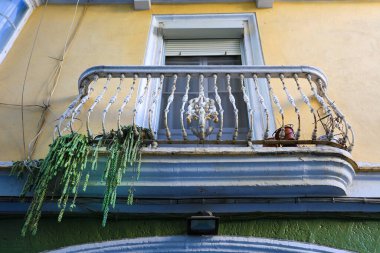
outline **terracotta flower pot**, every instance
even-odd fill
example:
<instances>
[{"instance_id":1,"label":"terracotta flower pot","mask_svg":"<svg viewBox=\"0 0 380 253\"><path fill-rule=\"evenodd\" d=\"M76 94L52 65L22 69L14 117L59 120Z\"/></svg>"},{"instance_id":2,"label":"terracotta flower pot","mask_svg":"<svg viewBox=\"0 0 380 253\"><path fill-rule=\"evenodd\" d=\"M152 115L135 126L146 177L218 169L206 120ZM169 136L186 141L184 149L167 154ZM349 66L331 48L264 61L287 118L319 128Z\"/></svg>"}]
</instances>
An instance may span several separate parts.
<instances>
[{"instance_id":1,"label":"terracotta flower pot","mask_svg":"<svg viewBox=\"0 0 380 253\"><path fill-rule=\"evenodd\" d=\"M284 137L280 138L282 128L278 128L273 134L274 137L271 137L266 139L267 141L276 140L296 140L294 131L292 126L294 126L290 124L284 126ZM288 147L297 147L297 144L277 144L267 143L262 145L264 146L262 147L281 147L279 146Z\"/></svg>"},{"instance_id":2,"label":"terracotta flower pot","mask_svg":"<svg viewBox=\"0 0 380 253\"><path fill-rule=\"evenodd\" d=\"M282 139L280 136L281 130L282 128L277 129L275 132L275 139L278 140L295 140L295 136L294 131L291 125L287 125L283 127L285 128L284 129L285 135Z\"/></svg>"}]
</instances>

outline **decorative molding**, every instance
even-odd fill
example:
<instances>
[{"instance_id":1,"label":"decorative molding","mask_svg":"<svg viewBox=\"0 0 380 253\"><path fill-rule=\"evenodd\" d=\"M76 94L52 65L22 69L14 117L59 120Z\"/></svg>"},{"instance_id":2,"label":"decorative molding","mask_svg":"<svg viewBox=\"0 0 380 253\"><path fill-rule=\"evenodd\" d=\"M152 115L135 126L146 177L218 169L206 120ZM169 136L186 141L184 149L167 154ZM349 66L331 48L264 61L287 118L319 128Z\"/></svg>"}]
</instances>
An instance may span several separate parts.
<instances>
[{"instance_id":1,"label":"decorative molding","mask_svg":"<svg viewBox=\"0 0 380 253\"><path fill-rule=\"evenodd\" d=\"M100 252L104 253L111 252L173 252L207 252L211 253L216 252L263 252L290 253L294 252L313 253L349 253L349 251L313 244L282 240L250 237L213 236L170 236L166 237L148 237L129 239L111 241L78 245L59 249L47 252L54 253L69 253L90 252L95 253Z\"/></svg>"},{"instance_id":2,"label":"decorative molding","mask_svg":"<svg viewBox=\"0 0 380 253\"><path fill-rule=\"evenodd\" d=\"M8 168L12 167L13 163L12 161L0 161L0 169L3 168Z\"/></svg>"},{"instance_id":3,"label":"decorative molding","mask_svg":"<svg viewBox=\"0 0 380 253\"><path fill-rule=\"evenodd\" d=\"M358 162L359 169L357 169L361 172L380 172L380 163L363 162Z\"/></svg>"}]
</instances>

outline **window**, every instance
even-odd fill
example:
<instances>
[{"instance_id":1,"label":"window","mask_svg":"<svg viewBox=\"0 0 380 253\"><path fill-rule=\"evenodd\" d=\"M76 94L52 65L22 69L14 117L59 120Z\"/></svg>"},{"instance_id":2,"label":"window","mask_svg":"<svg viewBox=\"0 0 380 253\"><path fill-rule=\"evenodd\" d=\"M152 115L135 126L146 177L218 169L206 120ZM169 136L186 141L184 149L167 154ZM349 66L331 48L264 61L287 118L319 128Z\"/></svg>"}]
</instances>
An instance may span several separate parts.
<instances>
[{"instance_id":1,"label":"window","mask_svg":"<svg viewBox=\"0 0 380 253\"><path fill-rule=\"evenodd\" d=\"M205 15L161 15L153 16L145 59L145 65L264 65L259 36L254 14L209 14ZM232 85L238 80L231 80L232 87L239 112L239 136L247 137L244 131L240 132L240 126L245 126L246 131L248 131L247 109L240 92L239 85ZM163 137L162 111L168 96L168 85L164 85L160 103L161 107L157 106L153 122L156 131L162 139ZM254 121L253 130L255 134L254 138L261 138L264 130L264 114L259 108L254 111ZM145 127L149 126L146 117L151 100L147 99L139 106L136 123ZM261 108L252 85L248 84L248 94L253 107ZM228 103L225 81L218 77L218 83L223 103ZM180 121L176 122L175 117L168 115L170 127L175 129L172 136L180 137L179 125ZM214 97L212 80L205 80L205 89L210 98ZM271 101L265 82L259 81L265 101ZM196 80L193 80L190 100L198 94ZM180 111L181 96L178 97L170 109ZM231 120L226 120L226 130L233 127ZM225 113L230 116L232 107L226 105ZM275 124L273 120L270 124L270 131L275 131ZM183 84L176 87L182 87L177 90L177 94L183 93ZM144 83L140 83L139 96L143 91ZM272 106L269 102L266 107L272 112ZM186 82L180 79L176 82ZM152 94L153 88L148 91ZM187 131L192 128L190 124Z\"/></svg>"},{"instance_id":2,"label":"window","mask_svg":"<svg viewBox=\"0 0 380 253\"><path fill-rule=\"evenodd\" d=\"M199 39L195 40L165 40L165 65L242 65L240 43L240 39ZM223 139L232 139L234 127L235 124L233 106L229 99L229 93L227 87L226 78L220 77L217 81L217 91L221 101L221 105L223 109ZM172 134L173 139L181 139L182 137L180 120L178 116L183 103L182 99L185 93L186 83L186 78L178 78L174 97L168 117L168 124ZM238 113L239 135L237 139L246 139L248 129L247 108L243 99L243 94L240 88L239 80L231 79L231 87ZM215 85L212 78L205 78L203 82L204 93L207 98L217 101L215 91ZM162 94L161 104L161 108L166 108L171 91L171 84L170 80L166 80ZM192 78L190 84L189 96L188 101L199 96L199 82L198 78ZM206 127L209 131L207 139L215 140L221 124L208 121ZM189 139L196 139L196 135L199 127L197 121L187 124L185 120L184 124L188 133ZM161 109L160 114L159 132L158 133L159 139L165 138L164 111Z\"/></svg>"},{"instance_id":3,"label":"window","mask_svg":"<svg viewBox=\"0 0 380 253\"><path fill-rule=\"evenodd\" d=\"M2 62L22 28L32 11L32 5L26 0L2 0L0 4L0 63Z\"/></svg>"}]
</instances>

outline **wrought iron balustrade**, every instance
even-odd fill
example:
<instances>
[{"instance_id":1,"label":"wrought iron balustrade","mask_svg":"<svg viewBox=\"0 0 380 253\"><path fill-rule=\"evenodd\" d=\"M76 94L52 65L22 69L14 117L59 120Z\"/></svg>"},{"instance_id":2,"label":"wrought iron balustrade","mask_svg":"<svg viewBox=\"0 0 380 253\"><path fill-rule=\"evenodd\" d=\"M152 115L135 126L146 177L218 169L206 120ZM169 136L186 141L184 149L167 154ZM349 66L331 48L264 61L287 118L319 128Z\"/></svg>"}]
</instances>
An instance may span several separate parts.
<instances>
[{"instance_id":1,"label":"wrought iron balustrade","mask_svg":"<svg viewBox=\"0 0 380 253\"><path fill-rule=\"evenodd\" d=\"M321 71L316 68L305 66L104 66L96 66L85 71L79 78L79 94L60 117L55 131L60 135L66 131L74 131L81 113L86 107L87 113L84 119L88 135L93 138L93 124L101 125L103 134L110 130L110 117L106 115L114 109L117 116L113 120L113 129L120 130L122 125L130 125L149 128L153 134L153 141L155 145L162 143L227 144L246 143L250 145L278 146L317 145L332 145L351 151L354 144L354 134L345 117L334 102L327 94L327 79ZM94 122L93 115L95 109L103 103L100 122ZM129 117L125 116L126 108L130 108ZM116 78L117 83L110 85Z\"/></svg>"}]
</instances>

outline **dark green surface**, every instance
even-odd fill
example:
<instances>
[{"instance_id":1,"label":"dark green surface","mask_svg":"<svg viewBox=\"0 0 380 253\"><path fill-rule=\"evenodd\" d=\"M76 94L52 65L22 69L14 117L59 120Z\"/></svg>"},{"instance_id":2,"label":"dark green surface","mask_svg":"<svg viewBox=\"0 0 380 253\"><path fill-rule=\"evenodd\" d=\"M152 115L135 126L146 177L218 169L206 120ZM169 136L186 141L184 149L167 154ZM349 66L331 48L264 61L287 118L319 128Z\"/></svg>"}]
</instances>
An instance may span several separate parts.
<instances>
[{"instance_id":1,"label":"dark green surface","mask_svg":"<svg viewBox=\"0 0 380 253\"><path fill-rule=\"evenodd\" d=\"M137 237L179 235L186 233L186 222L184 218L160 219L125 218L116 220L110 220L105 228L101 227L101 218L67 217L61 223L57 223L56 218L43 218L40 223L39 229L36 236L29 235L24 238L19 234L24 220L20 217L12 217L0 216L0 252L37 252L50 249L54 249L66 246L91 242ZM219 233L221 235L247 236L275 238L307 242L361 252L380 253L380 219L354 219L312 218L266 218L236 219L230 220L222 217Z\"/></svg>"}]
</instances>

